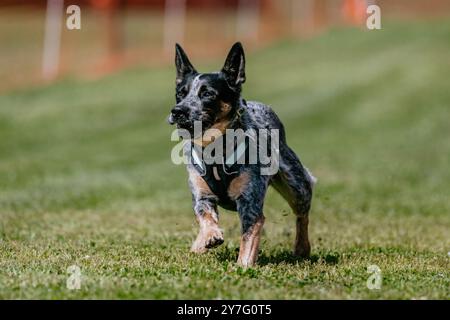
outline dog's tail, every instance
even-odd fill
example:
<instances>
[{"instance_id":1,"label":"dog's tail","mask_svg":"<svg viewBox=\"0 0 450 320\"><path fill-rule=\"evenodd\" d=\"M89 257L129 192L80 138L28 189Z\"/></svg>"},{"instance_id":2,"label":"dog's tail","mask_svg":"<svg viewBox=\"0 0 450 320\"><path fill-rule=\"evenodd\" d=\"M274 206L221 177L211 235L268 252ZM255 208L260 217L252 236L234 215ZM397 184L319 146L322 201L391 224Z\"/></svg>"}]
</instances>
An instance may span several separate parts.
<instances>
[{"instance_id":1,"label":"dog's tail","mask_svg":"<svg viewBox=\"0 0 450 320\"><path fill-rule=\"evenodd\" d=\"M304 168L306 172L308 181L310 182L312 187L317 183L318 179L312 175L312 174L308 168L306 167L304 167Z\"/></svg>"}]
</instances>

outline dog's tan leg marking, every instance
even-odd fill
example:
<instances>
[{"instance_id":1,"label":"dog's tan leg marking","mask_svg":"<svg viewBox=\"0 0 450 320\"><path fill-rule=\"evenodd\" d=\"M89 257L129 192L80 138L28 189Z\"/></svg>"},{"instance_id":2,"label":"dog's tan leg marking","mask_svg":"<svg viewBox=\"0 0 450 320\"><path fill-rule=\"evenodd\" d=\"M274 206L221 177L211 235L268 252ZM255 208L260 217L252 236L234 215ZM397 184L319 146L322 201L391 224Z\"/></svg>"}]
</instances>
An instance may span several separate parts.
<instances>
[{"instance_id":1,"label":"dog's tan leg marking","mask_svg":"<svg viewBox=\"0 0 450 320\"><path fill-rule=\"evenodd\" d=\"M253 266L256 262L258 254L260 240L261 234L265 219L263 215L261 215L253 226L249 230L249 231L243 234L241 238L239 255L237 263L245 268Z\"/></svg>"},{"instance_id":2,"label":"dog's tan leg marking","mask_svg":"<svg viewBox=\"0 0 450 320\"><path fill-rule=\"evenodd\" d=\"M308 234L308 227L309 219L308 215L297 215L296 226L296 237L294 245L294 255L302 257L309 257L311 248L310 247L309 239Z\"/></svg>"},{"instance_id":3,"label":"dog's tan leg marking","mask_svg":"<svg viewBox=\"0 0 450 320\"><path fill-rule=\"evenodd\" d=\"M217 214L208 212L201 215L197 215L197 220L200 226L200 230L196 239L192 245L191 251L197 253L203 253L207 251L207 249L213 248L223 243L223 234L222 230L218 227L218 219Z\"/></svg>"},{"instance_id":4,"label":"dog's tan leg marking","mask_svg":"<svg viewBox=\"0 0 450 320\"><path fill-rule=\"evenodd\" d=\"M209 203L199 203L201 198L213 194L209 187L202 177L194 170L189 170L189 178L195 202L196 219L199 224L200 228L198 235L191 248L191 251L197 253L202 253L207 251L207 249L215 247L223 243L223 233L218 224L218 215L216 206ZM198 205L201 209L196 209Z\"/></svg>"},{"instance_id":5,"label":"dog's tan leg marking","mask_svg":"<svg viewBox=\"0 0 450 320\"><path fill-rule=\"evenodd\" d=\"M213 193L206 182L195 169L192 169L188 168L189 177L189 181L191 185L193 194L194 197L197 202L202 196L209 195L213 195Z\"/></svg>"},{"instance_id":6,"label":"dog's tan leg marking","mask_svg":"<svg viewBox=\"0 0 450 320\"><path fill-rule=\"evenodd\" d=\"M232 180L230 184L228 189L228 193L229 197L233 200L235 200L244 192L247 187L250 180L250 176L247 172L243 172L237 177Z\"/></svg>"}]
</instances>

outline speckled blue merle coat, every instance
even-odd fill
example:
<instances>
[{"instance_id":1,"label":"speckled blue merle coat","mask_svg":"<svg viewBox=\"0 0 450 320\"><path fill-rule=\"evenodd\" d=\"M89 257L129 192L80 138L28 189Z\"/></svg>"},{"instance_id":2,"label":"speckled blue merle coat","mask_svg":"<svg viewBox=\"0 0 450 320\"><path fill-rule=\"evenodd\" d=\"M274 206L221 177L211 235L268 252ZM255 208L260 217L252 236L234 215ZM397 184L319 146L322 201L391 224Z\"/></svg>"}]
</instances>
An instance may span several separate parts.
<instances>
[{"instance_id":1,"label":"speckled blue merle coat","mask_svg":"<svg viewBox=\"0 0 450 320\"><path fill-rule=\"evenodd\" d=\"M177 67L176 90L176 105L171 111L168 122L193 134L195 121L201 121L203 130L216 129L225 135L227 129L255 130L264 129L277 129L279 133L279 170L272 175L261 175L261 163L245 163L234 166L231 175L225 166L200 164L193 161L187 165L189 176L189 183L192 193L193 207L200 226L200 231L191 249L194 252L204 252L224 242L222 230L218 226L218 206L237 211L241 220L242 232L238 263L244 266L251 266L256 262L261 231L264 221L263 208L265 196L269 185L273 187L286 199L296 216L296 237L294 245L294 254L306 257L310 254L310 246L308 238L308 214L311 206L312 190L315 179L301 163L294 151L288 146L284 127L280 120L270 107L262 103L244 100L241 96L242 85L245 81L245 57L241 43L236 43L230 51L221 72L211 73L198 73L192 65L181 47L177 44L175 62ZM205 146L208 142L201 137L190 140L189 145Z\"/></svg>"}]
</instances>

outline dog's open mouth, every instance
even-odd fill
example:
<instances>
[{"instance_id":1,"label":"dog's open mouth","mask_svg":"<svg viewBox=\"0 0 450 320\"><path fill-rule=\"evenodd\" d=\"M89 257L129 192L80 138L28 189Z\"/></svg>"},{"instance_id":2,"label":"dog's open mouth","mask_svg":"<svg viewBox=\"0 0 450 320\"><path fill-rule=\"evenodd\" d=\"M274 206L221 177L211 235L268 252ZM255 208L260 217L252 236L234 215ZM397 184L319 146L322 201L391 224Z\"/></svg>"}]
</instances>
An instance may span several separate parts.
<instances>
[{"instance_id":1,"label":"dog's open mouth","mask_svg":"<svg viewBox=\"0 0 450 320\"><path fill-rule=\"evenodd\" d=\"M183 129L188 131L189 133L194 134L195 129L200 130L196 133L204 134L206 130L207 130L212 127L212 124L210 120L205 118L201 120L194 120L182 118L176 118L171 114L167 117L167 122L171 125L176 125L177 130L178 129Z\"/></svg>"}]
</instances>

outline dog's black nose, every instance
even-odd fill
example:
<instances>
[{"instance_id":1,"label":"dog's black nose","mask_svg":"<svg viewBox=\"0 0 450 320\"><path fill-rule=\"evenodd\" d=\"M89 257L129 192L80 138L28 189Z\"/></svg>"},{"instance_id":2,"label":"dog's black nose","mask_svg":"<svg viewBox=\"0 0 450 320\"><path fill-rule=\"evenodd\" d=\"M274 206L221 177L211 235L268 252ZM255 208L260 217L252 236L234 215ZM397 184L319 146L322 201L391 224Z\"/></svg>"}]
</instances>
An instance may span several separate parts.
<instances>
[{"instance_id":1,"label":"dog's black nose","mask_svg":"<svg viewBox=\"0 0 450 320\"><path fill-rule=\"evenodd\" d=\"M171 114L169 116L168 121L170 124L174 124L177 120L184 116L185 117L187 118L189 111L189 109L188 108L183 106L177 105L171 110Z\"/></svg>"},{"instance_id":2,"label":"dog's black nose","mask_svg":"<svg viewBox=\"0 0 450 320\"><path fill-rule=\"evenodd\" d=\"M176 105L171 111L171 113L174 119L177 119L184 116L184 117L188 117L189 113L189 109L187 107Z\"/></svg>"},{"instance_id":3,"label":"dog's black nose","mask_svg":"<svg viewBox=\"0 0 450 320\"><path fill-rule=\"evenodd\" d=\"M188 113L188 109L187 107L176 105L171 111L171 112L175 117L183 115L186 115Z\"/></svg>"}]
</instances>

